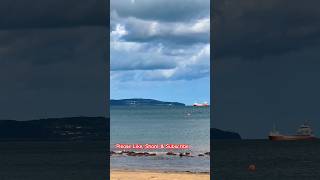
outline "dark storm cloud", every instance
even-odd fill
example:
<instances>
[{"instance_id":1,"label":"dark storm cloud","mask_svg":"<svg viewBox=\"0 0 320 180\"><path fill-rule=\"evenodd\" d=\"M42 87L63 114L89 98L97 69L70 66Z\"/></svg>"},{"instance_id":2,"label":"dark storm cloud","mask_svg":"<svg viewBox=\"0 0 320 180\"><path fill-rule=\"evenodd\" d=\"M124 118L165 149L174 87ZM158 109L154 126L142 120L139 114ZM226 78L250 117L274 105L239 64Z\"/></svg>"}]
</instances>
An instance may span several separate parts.
<instances>
[{"instance_id":1,"label":"dark storm cloud","mask_svg":"<svg viewBox=\"0 0 320 180\"><path fill-rule=\"evenodd\" d=\"M279 1L275 0L263 1L248 0L244 1L232 0L226 0L222 1L215 1L214 10L214 29L215 58L234 57L240 57L246 59L254 59L270 55L277 55L316 45L320 40L320 13L319 8L320 2L314 0L302 3L303 2L295 0L291 1Z\"/></svg>"},{"instance_id":2,"label":"dark storm cloud","mask_svg":"<svg viewBox=\"0 0 320 180\"><path fill-rule=\"evenodd\" d=\"M296 129L308 119L314 129L317 136L319 136L320 124L318 120L320 116L317 108L320 101L319 93L320 87L317 82L320 76L319 67L320 69L319 56L320 45L317 47L273 57L271 60L267 57L254 61L248 61L232 59L228 59L224 61L216 61L216 69L214 81L215 109L213 114L214 120L213 126L238 132L245 138L266 138L271 130L274 123L278 129L282 133L294 134Z\"/></svg>"},{"instance_id":3,"label":"dark storm cloud","mask_svg":"<svg viewBox=\"0 0 320 180\"><path fill-rule=\"evenodd\" d=\"M20 63L27 62L33 65L41 65L62 63L67 61L76 62L85 60L87 56L98 55L97 51L102 49L98 46L105 42L105 38L101 36L105 28L101 27L79 27L77 28L58 28L36 29L12 30L0 31L0 50L2 62L7 61L14 63ZM88 54L87 50L93 51Z\"/></svg>"},{"instance_id":4,"label":"dark storm cloud","mask_svg":"<svg viewBox=\"0 0 320 180\"><path fill-rule=\"evenodd\" d=\"M106 1L58 1L1 1L0 6L0 83L1 87L0 92L1 96L0 107L0 119L16 119L21 120L39 118L55 117L78 116L82 115L89 116L104 116L106 112L107 72L108 26Z\"/></svg>"},{"instance_id":5,"label":"dark storm cloud","mask_svg":"<svg viewBox=\"0 0 320 180\"><path fill-rule=\"evenodd\" d=\"M286 134L294 134L296 129L306 120L310 122L318 137L320 133L319 112L317 108L320 101L319 91L320 86L317 82L320 76L319 70L320 66L320 11L318 11L319 1L304 2L293 0L276 1L272 0L255 1L251 0L225 0L223 1L215 1L215 17L213 25L214 36L212 53L214 54L214 96L215 110L213 114L214 121L211 125L219 128L231 130L238 132L245 138L267 138L270 131L275 123L279 131Z\"/></svg>"},{"instance_id":6,"label":"dark storm cloud","mask_svg":"<svg viewBox=\"0 0 320 180\"><path fill-rule=\"evenodd\" d=\"M67 27L90 26L107 26L107 15L106 8L107 10L107 5L106 1L102 0L36 0L32 1L16 0L2 0L0 8L0 29L10 29L33 28L48 28Z\"/></svg>"},{"instance_id":7,"label":"dark storm cloud","mask_svg":"<svg viewBox=\"0 0 320 180\"><path fill-rule=\"evenodd\" d=\"M154 20L171 22L174 21L189 21L192 19L205 18L209 13L209 8L210 1L206 0L156 0L116 0L111 2L112 10L115 10L120 17L136 17L140 19Z\"/></svg>"},{"instance_id":8,"label":"dark storm cloud","mask_svg":"<svg viewBox=\"0 0 320 180\"><path fill-rule=\"evenodd\" d=\"M88 115L104 115L105 109L106 74L106 59L105 54L106 42L103 36L106 32L106 28L96 27L81 28L47 29L37 29L21 30L6 32L0 32L0 38L4 36L8 39L7 43L1 43L0 48L0 64L1 88L0 92L3 96L0 105L2 110L0 116L1 119L8 118L27 119L44 117Z\"/></svg>"}]
</instances>

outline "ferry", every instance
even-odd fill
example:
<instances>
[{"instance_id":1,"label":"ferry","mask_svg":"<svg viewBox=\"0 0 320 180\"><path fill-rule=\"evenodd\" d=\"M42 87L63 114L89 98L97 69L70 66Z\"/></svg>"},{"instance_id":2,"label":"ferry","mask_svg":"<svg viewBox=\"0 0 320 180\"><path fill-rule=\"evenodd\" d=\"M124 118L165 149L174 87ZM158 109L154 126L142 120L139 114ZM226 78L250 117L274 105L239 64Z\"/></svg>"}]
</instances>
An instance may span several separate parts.
<instances>
[{"instance_id":1,"label":"ferry","mask_svg":"<svg viewBox=\"0 0 320 180\"><path fill-rule=\"evenodd\" d=\"M289 141L306 140L313 140L318 139L314 136L312 128L306 123L305 123L299 127L296 134L294 135L284 135L279 133L275 128L270 132L269 136L269 140L276 141Z\"/></svg>"},{"instance_id":2,"label":"ferry","mask_svg":"<svg viewBox=\"0 0 320 180\"><path fill-rule=\"evenodd\" d=\"M193 106L198 107L206 107L210 105L206 102L202 103L194 103Z\"/></svg>"}]
</instances>

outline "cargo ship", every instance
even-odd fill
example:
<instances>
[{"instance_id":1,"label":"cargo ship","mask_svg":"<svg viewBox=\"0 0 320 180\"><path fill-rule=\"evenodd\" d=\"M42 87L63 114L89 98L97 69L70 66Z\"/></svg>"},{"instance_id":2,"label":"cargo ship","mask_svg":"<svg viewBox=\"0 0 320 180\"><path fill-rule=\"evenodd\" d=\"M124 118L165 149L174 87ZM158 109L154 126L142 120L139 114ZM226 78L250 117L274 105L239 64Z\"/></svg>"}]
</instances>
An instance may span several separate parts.
<instances>
[{"instance_id":1,"label":"cargo ship","mask_svg":"<svg viewBox=\"0 0 320 180\"><path fill-rule=\"evenodd\" d=\"M284 135L279 133L275 128L270 132L269 136L269 140L276 141L290 141L307 140L313 140L317 139L314 135L311 127L306 123L304 123L304 124L300 126L295 135Z\"/></svg>"},{"instance_id":2,"label":"cargo ship","mask_svg":"<svg viewBox=\"0 0 320 180\"><path fill-rule=\"evenodd\" d=\"M206 102L202 103L194 103L193 106L198 107L206 107L210 105Z\"/></svg>"}]
</instances>

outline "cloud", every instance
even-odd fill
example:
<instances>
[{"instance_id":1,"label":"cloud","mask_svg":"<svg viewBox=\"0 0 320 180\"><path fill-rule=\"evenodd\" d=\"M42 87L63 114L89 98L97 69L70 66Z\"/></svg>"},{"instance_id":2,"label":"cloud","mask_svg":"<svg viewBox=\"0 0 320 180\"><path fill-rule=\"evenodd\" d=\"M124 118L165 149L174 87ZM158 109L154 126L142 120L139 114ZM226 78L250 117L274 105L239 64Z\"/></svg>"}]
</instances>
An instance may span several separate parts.
<instances>
[{"instance_id":1,"label":"cloud","mask_svg":"<svg viewBox=\"0 0 320 180\"><path fill-rule=\"evenodd\" d=\"M144 80L176 80L189 80L201 78L206 77L208 77L210 72L210 60L209 62L210 54L210 45L208 44L202 48L199 52L190 57L190 59L186 59L179 61L178 65L173 69L165 70L158 70L150 72L150 71L145 73L143 77Z\"/></svg>"},{"instance_id":2,"label":"cloud","mask_svg":"<svg viewBox=\"0 0 320 180\"><path fill-rule=\"evenodd\" d=\"M125 23L126 28L128 29L128 33L122 36L123 39L127 41L140 42L146 42L151 41L167 43L187 44L202 43L208 43L209 41L210 24L210 20L207 16L207 18L195 20L191 22L183 23L179 22L171 23L173 22L167 23L163 23L155 21L149 21L141 20L133 18L129 18Z\"/></svg>"},{"instance_id":3,"label":"cloud","mask_svg":"<svg viewBox=\"0 0 320 180\"><path fill-rule=\"evenodd\" d=\"M151 59L151 61L146 60L140 61L135 61L134 57L129 55L131 53L122 52L123 58L127 59L126 61L119 63L120 60L112 57L111 62L111 68L114 74L112 81L126 81L129 79L124 75L130 75L130 80L143 81L163 81L186 80L191 80L206 77L208 77L210 72L210 45L208 44L204 46L193 46L189 49L194 53L190 56L189 55L181 56L171 56L171 59L169 59L170 56L165 57L162 53L157 54L155 50L151 50L149 56L147 56L147 53L143 53L141 57L146 57ZM136 62L145 63L151 63L149 64L139 64ZM121 55L114 54L114 56L119 57ZM122 74L117 77L117 73ZM129 70L133 72L126 72Z\"/></svg>"},{"instance_id":4,"label":"cloud","mask_svg":"<svg viewBox=\"0 0 320 180\"><path fill-rule=\"evenodd\" d=\"M252 0L247 1L227 0L222 1L216 1L214 6L215 16L214 22L212 25L214 31L215 57L218 59L228 57L236 57L248 60L253 59L258 59L265 56L279 55L290 52L296 51L303 48L314 46L319 43L320 37L320 13L317 8L320 2L316 1L311 1L303 4L299 1L294 0L289 2L273 0L260 2Z\"/></svg>"},{"instance_id":5,"label":"cloud","mask_svg":"<svg viewBox=\"0 0 320 180\"><path fill-rule=\"evenodd\" d=\"M110 34L113 39L119 39L125 35L129 34L128 33L128 32L123 25L119 24L117 24L114 30L112 30Z\"/></svg>"},{"instance_id":6,"label":"cloud","mask_svg":"<svg viewBox=\"0 0 320 180\"><path fill-rule=\"evenodd\" d=\"M159 54L145 53L141 53L137 52L133 54L132 54L125 52L114 52L111 56L112 61L111 64L111 70L113 71L134 70L145 70L166 69L170 69L175 67L176 63L173 58L169 57L165 57ZM165 58L167 59L162 59Z\"/></svg>"},{"instance_id":7,"label":"cloud","mask_svg":"<svg viewBox=\"0 0 320 180\"><path fill-rule=\"evenodd\" d=\"M134 1L112 1L111 4L111 68L113 76L112 82L129 80L124 75L130 75L130 80L141 81L164 81L191 80L209 76L209 61L210 56L209 47L210 28L209 5L210 1L205 0L188 2L184 1L151 1L138 0ZM159 8L164 5L167 8Z\"/></svg>"},{"instance_id":8,"label":"cloud","mask_svg":"<svg viewBox=\"0 0 320 180\"><path fill-rule=\"evenodd\" d=\"M88 27L56 28L36 28L0 30L0 77L1 87L0 92L3 96L0 106L3 110L0 114L1 119L9 118L22 120L36 118L86 115L95 116L105 114L106 70L106 53L107 44L104 38L107 28L98 26Z\"/></svg>"},{"instance_id":9,"label":"cloud","mask_svg":"<svg viewBox=\"0 0 320 180\"><path fill-rule=\"evenodd\" d=\"M110 60L111 71L135 70L143 70L166 69L170 69L175 67L176 63L174 59L176 57L165 56L167 55L162 54L162 45L155 46L151 46L145 42L144 44L132 42L113 40L110 47L112 52L110 55L111 62ZM111 39L116 39L119 37L116 35ZM116 33L111 32L112 35Z\"/></svg>"},{"instance_id":10,"label":"cloud","mask_svg":"<svg viewBox=\"0 0 320 180\"><path fill-rule=\"evenodd\" d=\"M35 0L31 2L30 1L12 0L2 0L0 8L0 29L12 29L35 28L55 28L68 27L91 26L108 26L107 19L108 16L107 11L108 5L107 1L97 0L70 0L66 1L62 0L56 0L52 1L46 0Z\"/></svg>"},{"instance_id":11,"label":"cloud","mask_svg":"<svg viewBox=\"0 0 320 180\"><path fill-rule=\"evenodd\" d=\"M189 21L193 19L200 19L208 16L209 12L210 2L209 0L173 0L175 1L169 0L137 0L133 1L129 0L112 0L111 3L111 10L116 12L120 17L126 18L131 17L135 17L138 19L153 20L166 22Z\"/></svg>"},{"instance_id":12,"label":"cloud","mask_svg":"<svg viewBox=\"0 0 320 180\"><path fill-rule=\"evenodd\" d=\"M73 62L86 61L86 58L92 56L96 59L102 59L100 50L102 50L105 46L105 40L101 37L105 32L106 28L102 27L77 27L79 28L43 29L35 29L13 30L0 31L0 48L2 63L7 61L9 63L22 63L27 62L33 65L43 65L56 64L66 62ZM87 53L86 50L91 50L93 53Z\"/></svg>"},{"instance_id":13,"label":"cloud","mask_svg":"<svg viewBox=\"0 0 320 180\"><path fill-rule=\"evenodd\" d=\"M135 17L121 18L115 13L113 13L111 26L112 30L111 36L115 37L120 38L125 41L136 42L160 42L168 44L183 44L187 45L197 43L208 43L210 34L210 20L209 15L203 18L199 19L190 20L186 22L182 21L174 22L164 22L153 20L139 19ZM123 33L121 35L118 33Z\"/></svg>"},{"instance_id":14,"label":"cloud","mask_svg":"<svg viewBox=\"0 0 320 180\"><path fill-rule=\"evenodd\" d=\"M269 131L269 127L275 122L286 131L294 130L305 118L313 120L314 128L320 127L315 119L319 118L317 107L319 101L318 94L320 87L316 82L319 77L320 21L319 1L312 0L305 3L295 0L286 0L282 1L270 0L259 1L249 0L244 1L232 0L215 1L214 7L215 17L213 25L214 29L214 55L215 73L214 86L217 108L214 114L215 123L216 127L229 129L237 131L246 138L264 138ZM248 125L251 126L252 131L248 131Z\"/></svg>"}]
</instances>

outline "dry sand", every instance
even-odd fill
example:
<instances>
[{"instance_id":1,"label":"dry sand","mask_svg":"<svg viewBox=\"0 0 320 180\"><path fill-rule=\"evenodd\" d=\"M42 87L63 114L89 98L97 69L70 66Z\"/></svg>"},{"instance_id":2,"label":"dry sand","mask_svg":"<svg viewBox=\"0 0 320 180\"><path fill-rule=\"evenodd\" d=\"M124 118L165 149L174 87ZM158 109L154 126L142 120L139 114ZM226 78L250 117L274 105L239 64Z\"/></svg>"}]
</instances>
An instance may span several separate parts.
<instances>
[{"instance_id":1,"label":"dry sand","mask_svg":"<svg viewBox=\"0 0 320 180\"><path fill-rule=\"evenodd\" d=\"M211 179L209 173L193 173L167 172L162 172L142 171L125 171L115 170L111 170L111 180L207 180Z\"/></svg>"}]
</instances>

